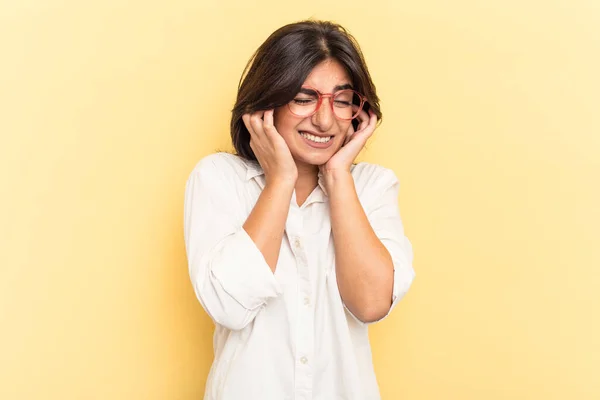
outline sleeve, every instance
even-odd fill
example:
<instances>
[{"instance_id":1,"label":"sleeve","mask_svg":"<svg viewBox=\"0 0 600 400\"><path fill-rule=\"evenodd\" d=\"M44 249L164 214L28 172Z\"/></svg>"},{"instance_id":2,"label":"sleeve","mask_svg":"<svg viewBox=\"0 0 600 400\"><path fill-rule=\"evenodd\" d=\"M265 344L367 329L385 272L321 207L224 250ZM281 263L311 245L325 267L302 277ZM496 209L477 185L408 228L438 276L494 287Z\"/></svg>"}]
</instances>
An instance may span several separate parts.
<instances>
[{"instance_id":1,"label":"sleeve","mask_svg":"<svg viewBox=\"0 0 600 400\"><path fill-rule=\"evenodd\" d=\"M235 186L237 177L234 171L229 167L232 173L229 179L223 172L227 165L217 167L214 159L206 158L199 162L186 182L184 204L184 236L190 277L196 295L205 310L215 323L232 330L242 329L251 322L269 299L277 297L281 291L272 271L259 250L242 226L244 222L240 216L240 200Z\"/></svg>"},{"instance_id":2,"label":"sleeve","mask_svg":"<svg viewBox=\"0 0 600 400\"><path fill-rule=\"evenodd\" d=\"M367 198L363 205L367 217L375 234L390 253L394 265L392 299L390 308L384 317L378 320L362 324L368 325L381 321L387 317L408 291L415 277L415 273L412 266L414 256L411 242L405 235L398 204L399 182L394 172L388 169L379 169L376 179L368 179L373 183L367 190Z\"/></svg>"}]
</instances>

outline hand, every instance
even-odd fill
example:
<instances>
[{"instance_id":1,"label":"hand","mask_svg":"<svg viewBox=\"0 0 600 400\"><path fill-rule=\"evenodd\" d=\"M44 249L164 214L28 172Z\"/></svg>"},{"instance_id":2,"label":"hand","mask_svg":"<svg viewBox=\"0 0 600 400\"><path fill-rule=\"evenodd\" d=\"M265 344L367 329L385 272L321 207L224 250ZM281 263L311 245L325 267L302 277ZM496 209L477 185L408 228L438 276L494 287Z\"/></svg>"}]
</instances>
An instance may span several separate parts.
<instances>
[{"instance_id":1,"label":"hand","mask_svg":"<svg viewBox=\"0 0 600 400\"><path fill-rule=\"evenodd\" d=\"M374 132L377 122L377 116L371 109L368 114L362 109L358 117L360 122L357 131L355 132L352 124L350 124L345 141L341 148L330 158L326 164L320 166L320 171L326 179L328 175L340 172L349 172L354 161L367 142Z\"/></svg>"},{"instance_id":2,"label":"hand","mask_svg":"<svg viewBox=\"0 0 600 400\"><path fill-rule=\"evenodd\" d=\"M251 114L244 114L242 118L251 136L250 146L264 171L267 185L273 182L283 182L295 185L298 174L295 162L285 141L274 126L273 121L274 110L269 110L265 111L258 111Z\"/></svg>"}]
</instances>

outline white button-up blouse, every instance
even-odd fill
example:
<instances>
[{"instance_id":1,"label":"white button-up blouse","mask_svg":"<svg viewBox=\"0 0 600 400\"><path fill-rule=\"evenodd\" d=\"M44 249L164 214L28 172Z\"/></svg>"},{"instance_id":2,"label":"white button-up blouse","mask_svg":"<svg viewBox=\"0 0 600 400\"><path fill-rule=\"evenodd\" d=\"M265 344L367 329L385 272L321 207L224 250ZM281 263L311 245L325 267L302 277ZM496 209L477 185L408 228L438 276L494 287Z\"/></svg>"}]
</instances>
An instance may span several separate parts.
<instances>
[{"instance_id":1,"label":"white button-up blouse","mask_svg":"<svg viewBox=\"0 0 600 400\"><path fill-rule=\"evenodd\" d=\"M301 207L293 194L276 270L272 272L261 253L243 227L265 184L264 174L259 164L228 153L217 153L205 157L195 166L186 184L184 207L184 234L191 281L199 301L215 323L214 344L214 359L206 385L205 400L373 400L381 399L373 367L367 324L361 322L345 307L336 282L335 258L328 198L321 181ZM405 236L398 208L399 183L393 171L374 164L360 163L351 168L359 199L376 234L391 254L394 265L394 280L391 310L406 293L414 278L412 245Z\"/></svg>"}]
</instances>

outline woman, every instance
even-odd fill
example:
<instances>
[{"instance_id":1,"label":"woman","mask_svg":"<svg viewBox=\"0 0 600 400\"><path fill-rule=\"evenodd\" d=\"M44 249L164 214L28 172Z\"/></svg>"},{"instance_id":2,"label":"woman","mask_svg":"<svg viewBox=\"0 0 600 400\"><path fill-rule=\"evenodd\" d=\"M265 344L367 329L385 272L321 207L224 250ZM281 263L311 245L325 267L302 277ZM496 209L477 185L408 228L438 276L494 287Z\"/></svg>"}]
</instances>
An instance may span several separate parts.
<instances>
[{"instance_id":1,"label":"woman","mask_svg":"<svg viewBox=\"0 0 600 400\"><path fill-rule=\"evenodd\" d=\"M353 162L381 119L378 97L357 43L341 26L328 22L306 21L285 26L273 33L252 57L242 78L231 120L231 135L237 155L218 153L203 158L188 178L185 197L185 237L191 280L200 303L216 324L214 339L215 357L207 383L205 399L234 400L334 399L363 400L380 398L373 367L367 325L384 318L407 291L414 277L412 247L404 232L397 205L399 184L393 171L373 164Z\"/></svg>"}]
</instances>

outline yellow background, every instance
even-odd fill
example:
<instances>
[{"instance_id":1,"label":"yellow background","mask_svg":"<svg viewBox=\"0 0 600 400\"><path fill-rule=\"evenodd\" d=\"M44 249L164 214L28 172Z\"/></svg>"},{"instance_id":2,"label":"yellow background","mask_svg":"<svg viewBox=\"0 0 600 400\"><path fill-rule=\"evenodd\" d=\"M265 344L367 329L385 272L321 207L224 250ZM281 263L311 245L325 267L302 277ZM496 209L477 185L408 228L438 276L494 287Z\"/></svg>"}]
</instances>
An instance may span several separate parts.
<instances>
[{"instance_id":1,"label":"yellow background","mask_svg":"<svg viewBox=\"0 0 600 400\"><path fill-rule=\"evenodd\" d=\"M406 231L415 248L416 282L391 318L371 329L375 364L384 400L600 399L600 3L596 0L476 1L472 0L251 2L147 1L1 0L0 13L0 399L74 399L201 399L212 355L212 325L195 298L189 282L182 235L183 190L188 174L201 156L229 146L228 124L239 77L250 54L274 29L286 23L310 17L332 19L345 25L360 41L381 97L385 120L361 158L393 168L401 179L401 208Z\"/></svg>"}]
</instances>

